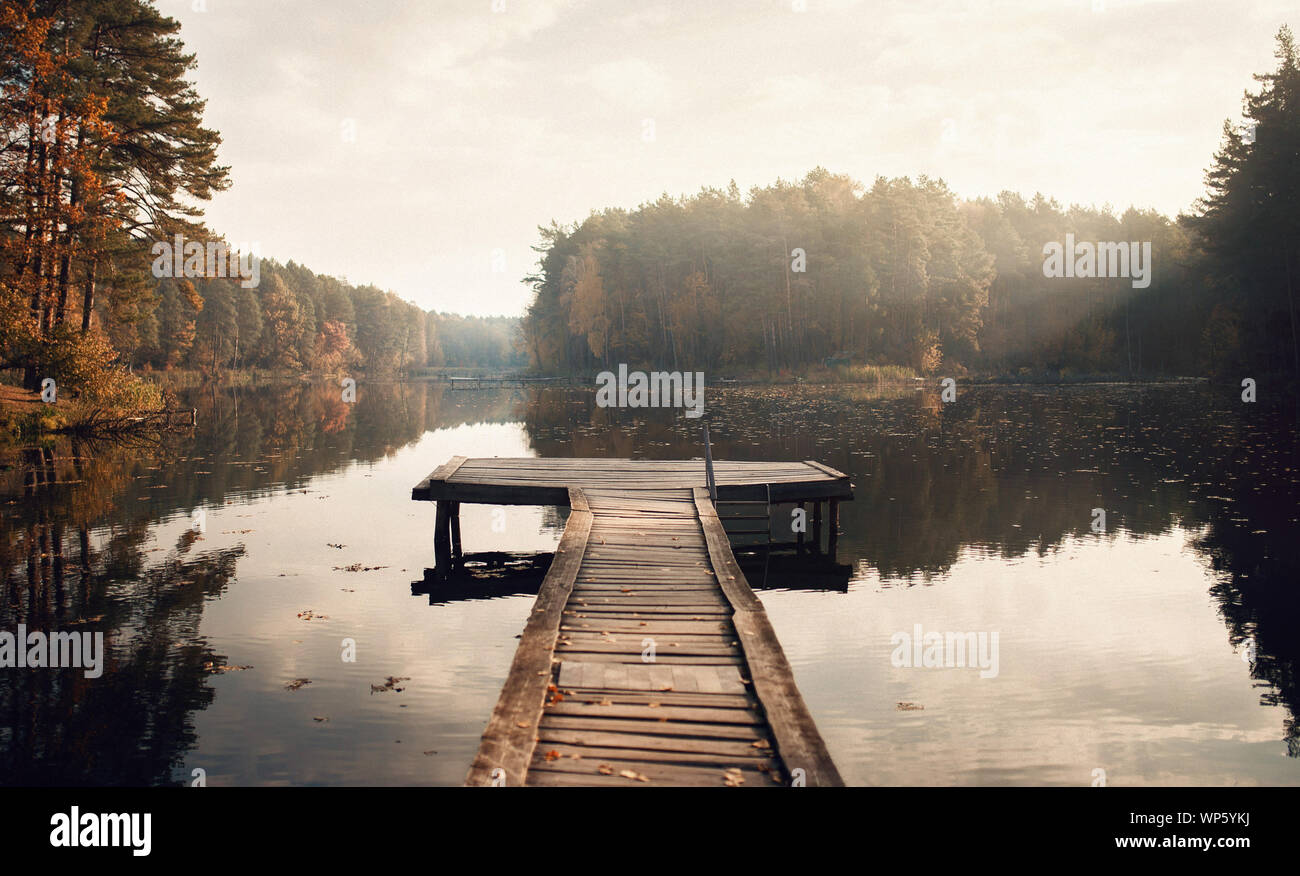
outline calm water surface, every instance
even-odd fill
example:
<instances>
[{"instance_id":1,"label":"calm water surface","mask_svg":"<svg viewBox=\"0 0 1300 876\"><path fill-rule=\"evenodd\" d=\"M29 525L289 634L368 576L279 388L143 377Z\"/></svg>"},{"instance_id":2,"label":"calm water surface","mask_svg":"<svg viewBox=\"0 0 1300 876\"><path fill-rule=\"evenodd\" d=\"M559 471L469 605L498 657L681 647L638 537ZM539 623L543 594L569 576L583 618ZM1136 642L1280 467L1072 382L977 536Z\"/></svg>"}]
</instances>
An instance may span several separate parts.
<instances>
[{"instance_id":1,"label":"calm water surface","mask_svg":"<svg viewBox=\"0 0 1300 876\"><path fill-rule=\"evenodd\" d=\"M746 559L745 569L771 616L810 708L845 779L852 784L1090 784L1100 768L1110 784L1300 784L1298 526L1300 463L1294 409L1242 404L1234 391L1194 385L966 389L946 407L929 391L870 392L853 386L709 390L708 413L717 458L820 460L852 475L857 500L842 505L838 567L779 557ZM598 410L591 389L460 390L416 383L361 385L356 405L342 404L336 387L303 385L193 391L186 400L200 409L197 433L158 447L94 446L61 441L0 459L0 628L105 631L109 661L101 679L52 670L0 669L0 784L177 784L203 769L208 785L460 784L511 661L539 577L467 583L429 593L421 580L432 559L433 505L409 501L410 487L451 455L698 457L698 423L670 412ZM894 667L892 635L919 625L926 631L999 633L999 675L982 679L975 669ZM553 551L565 509L462 507L466 551ZM1106 533L1093 533L1094 508L1106 510Z\"/></svg>"}]
</instances>

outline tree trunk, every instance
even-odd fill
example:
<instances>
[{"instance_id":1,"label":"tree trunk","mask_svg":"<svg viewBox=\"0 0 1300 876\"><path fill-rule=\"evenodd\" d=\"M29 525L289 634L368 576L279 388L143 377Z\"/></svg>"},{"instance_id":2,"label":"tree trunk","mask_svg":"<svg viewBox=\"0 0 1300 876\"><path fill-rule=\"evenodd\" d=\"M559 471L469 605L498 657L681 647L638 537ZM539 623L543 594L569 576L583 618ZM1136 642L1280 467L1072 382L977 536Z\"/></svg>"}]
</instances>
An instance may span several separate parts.
<instances>
[{"instance_id":1,"label":"tree trunk","mask_svg":"<svg viewBox=\"0 0 1300 876\"><path fill-rule=\"evenodd\" d=\"M1293 361L1296 377L1300 380L1300 341L1297 334L1297 326L1294 299L1294 274L1291 263L1291 258L1289 254L1284 256L1284 262L1286 271L1288 300L1293 347Z\"/></svg>"},{"instance_id":2,"label":"tree trunk","mask_svg":"<svg viewBox=\"0 0 1300 876\"><path fill-rule=\"evenodd\" d=\"M91 325L96 289L97 259L92 258L86 262L86 275L83 288L83 299L81 333L85 334L89 332Z\"/></svg>"}]
</instances>

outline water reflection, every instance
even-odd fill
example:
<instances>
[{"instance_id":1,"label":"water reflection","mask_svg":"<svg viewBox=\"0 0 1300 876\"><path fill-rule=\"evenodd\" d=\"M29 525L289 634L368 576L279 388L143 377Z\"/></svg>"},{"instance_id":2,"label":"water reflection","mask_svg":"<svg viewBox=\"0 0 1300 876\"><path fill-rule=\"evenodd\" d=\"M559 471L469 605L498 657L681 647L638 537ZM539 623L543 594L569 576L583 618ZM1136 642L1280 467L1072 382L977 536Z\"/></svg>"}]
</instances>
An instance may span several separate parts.
<instances>
[{"instance_id":1,"label":"water reflection","mask_svg":"<svg viewBox=\"0 0 1300 876\"><path fill-rule=\"evenodd\" d=\"M446 403L439 387L394 384L368 387L349 405L331 386L291 383L257 389L207 388L186 399L199 409L199 427L191 433L154 441L109 443L62 439L8 453L0 464L0 587L0 630L103 631L107 647L104 676L90 681L80 671L6 669L0 679L0 785L151 785L176 783L175 770L195 740L192 714L213 702L209 676L231 670L225 657L198 633L205 604L223 595L245 546L202 551L204 509L305 488L312 477L347 464L381 458L440 425L505 421L511 401L459 394ZM173 548L148 547L156 522L181 517L187 522Z\"/></svg>"},{"instance_id":2,"label":"water reflection","mask_svg":"<svg viewBox=\"0 0 1300 876\"><path fill-rule=\"evenodd\" d=\"M1292 757L1300 751L1296 718L1300 711L1295 669L1300 663L1300 595L1297 591L1300 463L1293 408L1242 403L1232 388L1162 385L1030 389L994 387L964 389L956 403L941 405L937 392L825 387L713 390L708 401L715 457L730 459L818 459L852 476L856 501L841 504L840 560L879 577L884 587L931 585L973 550L1005 558L1050 555L1068 540L1158 536L1180 529L1197 533L1192 546L1217 572L1212 589L1233 647L1254 643L1253 677L1262 682L1261 703L1286 707L1284 738ZM524 418L539 455L676 457L700 454L695 422L648 412L597 408L589 399L555 390L539 393L529 404ZM1107 534L1092 533L1093 508L1106 509Z\"/></svg>"},{"instance_id":3,"label":"water reflection","mask_svg":"<svg viewBox=\"0 0 1300 876\"><path fill-rule=\"evenodd\" d=\"M256 548L233 528L223 542L195 528L220 509L306 497L344 517L350 511L329 503L325 478L357 481L381 460L395 459L435 430L467 429L460 453L477 453L476 424L516 424L537 455L678 458L700 456L698 424L667 411L598 409L590 392L560 387L450 392L435 384L362 384L355 404L345 404L334 386L291 383L259 388L203 388L185 400L199 409L197 430L154 447L91 446L64 440L7 453L0 464L0 629L103 630L109 647L105 674L93 682L75 672L0 670L0 784L168 784L184 780L187 754L200 744L195 715L214 704L214 681L235 661L229 639L204 634L203 614L226 591L251 550L271 558L287 523L262 524L269 544ZM818 459L851 475L857 500L842 504L838 563L809 564L762 553L741 558L756 589L810 590L841 599L857 589L944 588L953 569L973 556L994 560L1012 582L1020 559L1063 556L1075 546L1187 532L1190 546L1212 573L1210 590L1232 646L1254 649L1250 670L1262 705L1285 710L1282 736L1292 757L1300 755L1300 694L1296 681L1300 628L1296 540L1300 469L1293 413L1202 387L1160 386L1059 389L971 388L948 406L928 391L793 387L710 390L708 405L715 457L732 459ZM515 575L484 568L476 580L410 587L434 612L463 611L464 602L535 593L545 565L528 564ZM373 514L415 515L400 489ZM324 540L305 561L327 571L339 560ZM548 509L535 525L553 535L563 524L563 513ZM485 675L475 695L490 704L501 678ZM1107 533L1092 533L1092 508L1106 509ZM447 749L473 749L473 727ZM261 611L257 593L248 593L240 611ZM357 771L340 778L365 784L375 773ZM263 741L253 734L240 744L255 752ZM432 546L409 549L431 562ZM412 461L432 470L442 458ZM467 550L484 535L469 531ZM840 721L838 708L818 721ZM265 644L272 655L290 646ZM453 763L440 777L463 772ZM368 526L391 526L378 515Z\"/></svg>"}]
</instances>

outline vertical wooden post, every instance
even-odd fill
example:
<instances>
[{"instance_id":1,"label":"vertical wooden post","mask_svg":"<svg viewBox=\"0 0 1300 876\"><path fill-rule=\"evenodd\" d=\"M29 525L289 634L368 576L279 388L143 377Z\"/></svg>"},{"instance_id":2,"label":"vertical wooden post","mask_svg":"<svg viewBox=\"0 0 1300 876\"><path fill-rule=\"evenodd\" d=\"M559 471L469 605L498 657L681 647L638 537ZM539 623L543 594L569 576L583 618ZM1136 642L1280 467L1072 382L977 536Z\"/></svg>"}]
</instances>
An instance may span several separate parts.
<instances>
[{"instance_id":1,"label":"vertical wooden post","mask_svg":"<svg viewBox=\"0 0 1300 876\"><path fill-rule=\"evenodd\" d=\"M451 550L449 520L451 503L447 500L438 500L436 504L435 536L434 540L435 554L435 568L437 575L440 579L446 578L449 571Z\"/></svg>"},{"instance_id":2,"label":"vertical wooden post","mask_svg":"<svg viewBox=\"0 0 1300 876\"><path fill-rule=\"evenodd\" d=\"M806 511L805 502L799 502L798 507L801 511L805 511L805 514L801 515L803 518L803 527L797 534L797 552L801 554L804 550L805 537L807 526Z\"/></svg>"},{"instance_id":3,"label":"vertical wooden post","mask_svg":"<svg viewBox=\"0 0 1300 876\"><path fill-rule=\"evenodd\" d=\"M829 502L829 520L828 553L832 560L835 558L839 525L838 521L839 511L839 499L831 499Z\"/></svg>"},{"instance_id":4,"label":"vertical wooden post","mask_svg":"<svg viewBox=\"0 0 1300 876\"><path fill-rule=\"evenodd\" d=\"M462 550L459 508L460 502L452 502L449 514L450 532L452 555L452 563L459 568L463 555Z\"/></svg>"},{"instance_id":5,"label":"vertical wooden post","mask_svg":"<svg viewBox=\"0 0 1300 876\"><path fill-rule=\"evenodd\" d=\"M716 483L711 454L711 448L707 421L703 425L703 440L705 452L706 470L706 484L711 502L716 506L718 501Z\"/></svg>"},{"instance_id":6,"label":"vertical wooden post","mask_svg":"<svg viewBox=\"0 0 1300 876\"><path fill-rule=\"evenodd\" d=\"M821 549L822 517L822 502L817 500L814 504L814 511L813 544L815 553L820 553Z\"/></svg>"}]
</instances>

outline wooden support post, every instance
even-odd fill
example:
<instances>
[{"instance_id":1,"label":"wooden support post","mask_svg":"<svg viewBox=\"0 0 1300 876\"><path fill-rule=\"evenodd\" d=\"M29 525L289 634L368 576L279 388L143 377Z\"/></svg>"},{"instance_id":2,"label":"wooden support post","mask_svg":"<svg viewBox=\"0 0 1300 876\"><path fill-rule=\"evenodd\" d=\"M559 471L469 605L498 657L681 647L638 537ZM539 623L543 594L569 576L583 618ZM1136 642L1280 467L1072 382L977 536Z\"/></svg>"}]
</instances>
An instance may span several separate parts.
<instances>
[{"instance_id":1,"label":"wooden support post","mask_svg":"<svg viewBox=\"0 0 1300 876\"><path fill-rule=\"evenodd\" d=\"M801 515L803 526L801 530L796 534L797 552L801 554L804 550L805 537L807 524L805 502L798 502L798 508L805 513Z\"/></svg>"},{"instance_id":2,"label":"wooden support post","mask_svg":"<svg viewBox=\"0 0 1300 876\"><path fill-rule=\"evenodd\" d=\"M450 569L450 557L451 551L449 522L451 501L445 500L438 500L436 513L434 546L435 550L435 568L437 575L440 579L446 578Z\"/></svg>"},{"instance_id":3,"label":"wooden support post","mask_svg":"<svg viewBox=\"0 0 1300 876\"><path fill-rule=\"evenodd\" d=\"M821 549L822 517L822 502L817 500L814 504L814 526L813 530L814 534L813 540L814 550L815 553L820 553Z\"/></svg>"},{"instance_id":4,"label":"wooden support post","mask_svg":"<svg viewBox=\"0 0 1300 876\"><path fill-rule=\"evenodd\" d=\"M711 454L711 446L707 421L703 425L703 440L705 452L706 472L706 483L711 502L716 506L718 499L715 476Z\"/></svg>"},{"instance_id":5,"label":"wooden support post","mask_svg":"<svg viewBox=\"0 0 1300 876\"><path fill-rule=\"evenodd\" d=\"M839 499L831 499L829 502L829 520L828 553L832 560L835 558L839 525L838 519L839 513Z\"/></svg>"},{"instance_id":6,"label":"wooden support post","mask_svg":"<svg viewBox=\"0 0 1300 876\"><path fill-rule=\"evenodd\" d=\"M460 502L452 502L449 515L452 561L455 566L460 567L463 558L459 512L460 508Z\"/></svg>"}]
</instances>

